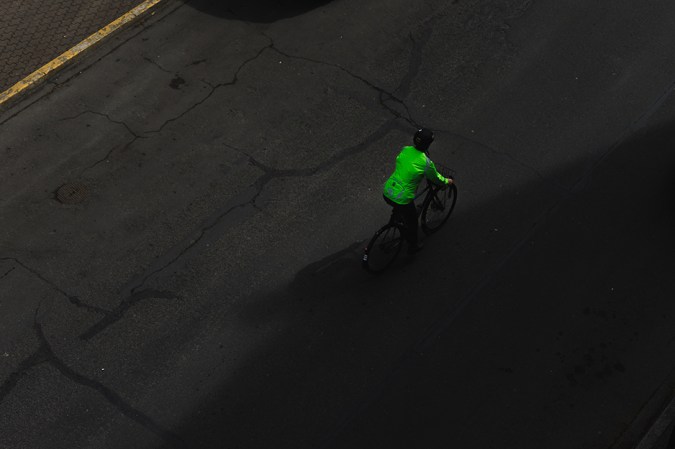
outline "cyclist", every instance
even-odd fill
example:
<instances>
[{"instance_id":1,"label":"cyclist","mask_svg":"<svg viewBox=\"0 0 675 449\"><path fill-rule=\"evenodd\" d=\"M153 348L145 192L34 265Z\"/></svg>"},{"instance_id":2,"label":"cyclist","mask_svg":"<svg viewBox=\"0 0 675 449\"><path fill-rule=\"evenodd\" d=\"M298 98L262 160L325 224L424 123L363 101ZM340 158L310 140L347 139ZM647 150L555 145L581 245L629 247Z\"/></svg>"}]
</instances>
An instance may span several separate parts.
<instances>
[{"instance_id":1,"label":"cyclist","mask_svg":"<svg viewBox=\"0 0 675 449\"><path fill-rule=\"evenodd\" d=\"M414 146L404 146L396 158L396 167L394 172L383 185L383 195L386 202L394 208L394 212L402 218L406 228L406 233L405 237L408 243L408 254L414 254L422 248L422 244L418 243L418 221L416 208L414 203L415 193L420 182L424 176L434 184L446 187L453 183L453 179L442 176L436 169L435 165L428 156L428 149L434 138L433 132L423 127L415 133L413 141Z\"/></svg>"}]
</instances>

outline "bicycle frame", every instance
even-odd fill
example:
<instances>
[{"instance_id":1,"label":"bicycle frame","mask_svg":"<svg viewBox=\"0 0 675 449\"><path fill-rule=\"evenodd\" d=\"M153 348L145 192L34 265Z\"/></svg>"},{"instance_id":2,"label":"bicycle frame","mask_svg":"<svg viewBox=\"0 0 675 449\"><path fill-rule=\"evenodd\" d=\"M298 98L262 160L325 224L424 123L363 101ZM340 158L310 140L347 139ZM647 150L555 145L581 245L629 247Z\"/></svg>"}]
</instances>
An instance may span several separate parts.
<instances>
[{"instance_id":1,"label":"bicycle frame","mask_svg":"<svg viewBox=\"0 0 675 449\"><path fill-rule=\"evenodd\" d=\"M421 191L416 193L413 202L415 201L416 213L418 220L422 211L423 206L428 196L432 195L438 190L443 187L434 184L427 179L425 179L426 183L425 187ZM389 223L392 224L396 223L397 221L395 216L394 208L392 208L392 212ZM399 223L404 226L403 220L402 219L398 220L398 224ZM418 203L417 199L424 197L424 200Z\"/></svg>"},{"instance_id":2,"label":"bicycle frame","mask_svg":"<svg viewBox=\"0 0 675 449\"><path fill-rule=\"evenodd\" d=\"M385 197L387 203L393 206L389 222L379 229L373 236L365 248L362 263L363 267L371 273L379 273L385 270L396 258L405 239L404 235L407 228L402 216L396 212L399 208ZM422 220L421 229L427 235L434 233L447 221L454 208L457 190L454 184L448 187L440 186L426 178L426 184L421 190L415 193L413 200L415 207L417 221ZM442 167L444 177L452 177L451 170ZM450 192L442 193L440 199L438 192L445 188L450 189ZM440 217L436 215L440 210Z\"/></svg>"}]
</instances>

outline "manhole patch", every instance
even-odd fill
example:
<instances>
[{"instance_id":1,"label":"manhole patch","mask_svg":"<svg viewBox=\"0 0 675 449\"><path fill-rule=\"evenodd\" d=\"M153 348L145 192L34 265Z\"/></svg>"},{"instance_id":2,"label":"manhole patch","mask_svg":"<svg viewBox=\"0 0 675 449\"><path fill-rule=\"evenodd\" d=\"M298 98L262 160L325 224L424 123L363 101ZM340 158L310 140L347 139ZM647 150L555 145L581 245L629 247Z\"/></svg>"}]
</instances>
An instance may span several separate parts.
<instances>
[{"instance_id":1,"label":"manhole patch","mask_svg":"<svg viewBox=\"0 0 675 449\"><path fill-rule=\"evenodd\" d=\"M84 201L88 194L88 189L86 185L80 182L73 182L71 183L67 183L58 188L56 192L56 199L60 202L64 204L78 204Z\"/></svg>"}]
</instances>

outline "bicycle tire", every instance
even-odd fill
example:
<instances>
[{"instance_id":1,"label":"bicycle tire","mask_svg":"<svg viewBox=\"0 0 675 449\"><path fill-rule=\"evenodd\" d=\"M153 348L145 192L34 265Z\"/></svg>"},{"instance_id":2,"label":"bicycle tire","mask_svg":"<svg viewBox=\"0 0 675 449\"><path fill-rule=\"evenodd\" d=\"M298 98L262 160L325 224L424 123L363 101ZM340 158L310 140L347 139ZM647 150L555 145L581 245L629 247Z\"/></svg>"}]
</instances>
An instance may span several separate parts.
<instances>
[{"instance_id":1,"label":"bicycle tire","mask_svg":"<svg viewBox=\"0 0 675 449\"><path fill-rule=\"evenodd\" d=\"M433 193L428 195L425 199L421 215L421 226L424 233L428 235L438 231L447 221L455 207L457 196L457 190L455 185L452 185L444 189L436 189Z\"/></svg>"},{"instance_id":2,"label":"bicycle tire","mask_svg":"<svg viewBox=\"0 0 675 449\"><path fill-rule=\"evenodd\" d=\"M401 228L397 224L389 223L378 230L373 236L365 249L362 261L363 267L371 273L380 273L388 268L397 257L403 245L404 240Z\"/></svg>"}]
</instances>

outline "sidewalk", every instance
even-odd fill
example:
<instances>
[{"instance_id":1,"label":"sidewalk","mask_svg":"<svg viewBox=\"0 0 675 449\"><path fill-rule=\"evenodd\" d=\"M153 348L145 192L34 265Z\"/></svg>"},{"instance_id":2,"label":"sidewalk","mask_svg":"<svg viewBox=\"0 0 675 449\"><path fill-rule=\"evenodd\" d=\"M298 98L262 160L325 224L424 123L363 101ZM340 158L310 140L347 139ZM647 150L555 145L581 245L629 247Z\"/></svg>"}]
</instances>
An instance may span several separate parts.
<instances>
[{"instance_id":1,"label":"sidewalk","mask_svg":"<svg viewBox=\"0 0 675 449\"><path fill-rule=\"evenodd\" d=\"M8 1L0 3L0 92L4 91L26 76L58 56L90 35L136 6L141 0L59 0L51 2L45 2L37 0Z\"/></svg>"}]
</instances>

